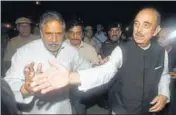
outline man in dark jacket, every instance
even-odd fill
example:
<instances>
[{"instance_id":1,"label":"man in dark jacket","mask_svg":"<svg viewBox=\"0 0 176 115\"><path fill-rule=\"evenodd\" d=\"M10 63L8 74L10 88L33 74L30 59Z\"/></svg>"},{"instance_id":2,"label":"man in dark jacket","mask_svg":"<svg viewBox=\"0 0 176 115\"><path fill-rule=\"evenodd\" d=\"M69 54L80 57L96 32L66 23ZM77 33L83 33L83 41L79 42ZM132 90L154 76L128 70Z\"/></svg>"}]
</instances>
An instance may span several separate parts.
<instances>
[{"instance_id":1,"label":"man in dark jacket","mask_svg":"<svg viewBox=\"0 0 176 115\"><path fill-rule=\"evenodd\" d=\"M20 113L17 106L17 103L16 103L14 95L10 87L7 83L2 77L1 79L1 114L4 115L13 115L17 114L19 115Z\"/></svg>"},{"instance_id":2,"label":"man in dark jacket","mask_svg":"<svg viewBox=\"0 0 176 115\"><path fill-rule=\"evenodd\" d=\"M108 56L109 56L116 46L122 43L125 43L126 39L127 40L125 36L124 35L123 33L122 35L122 24L120 23L115 23L117 22L110 24L108 27L108 40L105 41L102 46L100 53L100 55L104 58Z\"/></svg>"}]
</instances>

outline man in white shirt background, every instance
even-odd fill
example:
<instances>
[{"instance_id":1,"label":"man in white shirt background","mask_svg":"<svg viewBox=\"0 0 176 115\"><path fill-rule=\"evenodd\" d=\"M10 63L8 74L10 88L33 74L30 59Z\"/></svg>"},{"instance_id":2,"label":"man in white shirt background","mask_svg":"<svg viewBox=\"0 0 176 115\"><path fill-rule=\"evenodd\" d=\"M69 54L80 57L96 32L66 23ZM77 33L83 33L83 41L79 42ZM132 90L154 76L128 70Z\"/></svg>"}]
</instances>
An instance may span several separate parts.
<instances>
[{"instance_id":1,"label":"man in white shirt background","mask_svg":"<svg viewBox=\"0 0 176 115\"><path fill-rule=\"evenodd\" d=\"M126 44L121 46L117 46L112 53L110 57L108 62L103 65L93 68L85 70L71 72L65 68L60 66L58 67L53 67L53 69L40 75L34 77L31 85L34 92L39 91L42 93L44 93L67 86L69 84L79 84L79 90L83 91L87 91L93 88L98 87L110 81L117 71L119 75L117 78L116 82L113 86L110 98L112 99L111 105L111 112L117 114L126 114L133 113L138 114L142 113L151 114L151 112L159 112L165 107L166 103L170 101L170 93L169 88L170 80L170 76L168 73L168 56L167 52L154 41L152 39L160 30L160 14L156 9L152 8L144 8L137 14L134 20L133 30L133 39ZM57 85L52 83L54 81L51 79L57 79L58 82ZM50 75L50 71L55 73L55 75ZM38 79L43 79L43 82L39 82ZM57 72L54 68L60 68ZM49 80L44 80L46 78ZM88 77L93 76L95 77Z\"/></svg>"},{"instance_id":2,"label":"man in white shirt background","mask_svg":"<svg viewBox=\"0 0 176 115\"><path fill-rule=\"evenodd\" d=\"M84 35L83 32L83 27L82 23L78 20L75 19L70 21L67 24L67 38L69 38L65 41L69 44L78 50L79 54L88 61L89 61L94 64L99 64L99 60L98 55L94 47L89 44L85 43L83 40Z\"/></svg>"}]
</instances>

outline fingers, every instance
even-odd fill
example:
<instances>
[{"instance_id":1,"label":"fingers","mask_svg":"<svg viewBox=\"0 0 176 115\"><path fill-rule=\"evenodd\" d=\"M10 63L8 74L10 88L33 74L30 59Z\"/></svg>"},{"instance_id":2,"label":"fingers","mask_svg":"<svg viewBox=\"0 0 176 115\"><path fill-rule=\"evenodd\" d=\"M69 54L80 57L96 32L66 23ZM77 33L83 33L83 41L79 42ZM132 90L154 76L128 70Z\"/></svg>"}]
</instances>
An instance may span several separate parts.
<instances>
[{"instance_id":1,"label":"fingers","mask_svg":"<svg viewBox=\"0 0 176 115\"><path fill-rule=\"evenodd\" d=\"M154 112L152 111L155 110L158 105L157 104L158 100L158 96L154 98L150 104L155 105L153 106L149 109L150 112Z\"/></svg>"},{"instance_id":2,"label":"fingers","mask_svg":"<svg viewBox=\"0 0 176 115\"><path fill-rule=\"evenodd\" d=\"M24 74L26 79L31 79L29 78L34 76L34 62L31 63L26 66L25 66L24 70Z\"/></svg>"},{"instance_id":3,"label":"fingers","mask_svg":"<svg viewBox=\"0 0 176 115\"><path fill-rule=\"evenodd\" d=\"M176 76L172 76L171 78L176 79Z\"/></svg>"},{"instance_id":4,"label":"fingers","mask_svg":"<svg viewBox=\"0 0 176 115\"><path fill-rule=\"evenodd\" d=\"M170 72L169 74L172 76L176 76L176 72Z\"/></svg>"},{"instance_id":5,"label":"fingers","mask_svg":"<svg viewBox=\"0 0 176 115\"><path fill-rule=\"evenodd\" d=\"M154 98L150 104L155 104L158 100L158 96Z\"/></svg>"},{"instance_id":6,"label":"fingers","mask_svg":"<svg viewBox=\"0 0 176 115\"><path fill-rule=\"evenodd\" d=\"M24 74L26 79L29 77L30 73L29 68L26 66L24 70Z\"/></svg>"},{"instance_id":7,"label":"fingers","mask_svg":"<svg viewBox=\"0 0 176 115\"><path fill-rule=\"evenodd\" d=\"M102 59L101 55L98 55L98 59L101 60L102 60Z\"/></svg>"},{"instance_id":8,"label":"fingers","mask_svg":"<svg viewBox=\"0 0 176 115\"><path fill-rule=\"evenodd\" d=\"M41 90L47 89L50 85L48 82L46 82L33 88L31 89L35 92L37 92Z\"/></svg>"},{"instance_id":9,"label":"fingers","mask_svg":"<svg viewBox=\"0 0 176 115\"><path fill-rule=\"evenodd\" d=\"M98 60L100 61L100 64L102 64L106 63L109 59L109 57L107 57L103 59Z\"/></svg>"},{"instance_id":10,"label":"fingers","mask_svg":"<svg viewBox=\"0 0 176 115\"><path fill-rule=\"evenodd\" d=\"M156 112L160 110L161 108L161 104L159 100L156 104L149 109L150 112Z\"/></svg>"},{"instance_id":11,"label":"fingers","mask_svg":"<svg viewBox=\"0 0 176 115\"><path fill-rule=\"evenodd\" d=\"M45 94L53 90L52 86L51 86L47 88L46 88L41 91L42 94Z\"/></svg>"},{"instance_id":12,"label":"fingers","mask_svg":"<svg viewBox=\"0 0 176 115\"><path fill-rule=\"evenodd\" d=\"M32 62L29 66L30 71L33 72L34 70L34 62Z\"/></svg>"},{"instance_id":13,"label":"fingers","mask_svg":"<svg viewBox=\"0 0 176 115\"><path fill-rule=\"evenodd\" d=\"M47 80L47 76L44 75L46 74L39 74L41 75L37 75L34 77L32 79L31 87L36 87L34 86L40 85L46 82L47 82L48 78Z\"/></svg>"},{"instance_id":14,"label":"fingers","mask_svg":"<svg viewBox=\"0 0 176 115\"><path fill-rule=\"evenodd\" d=\"M36 75L37 74L42 73L42 64L40 62L37 67Z\"/></svg>"},{"instance_id":15,"label":"fingers","mask_svg":"<svg viewBox=\"0 0 176 115\"><path fill-rule=\"evenodd\" d=\"M105 62L107 62L109 59L109 57L107 57L102 60Z\"/></svg>"},{"instance_id":16,"label":"fingers","mask_svg":"<svg viewBox=\"0 0 176 115\"><path fill-rule=\"evenodd\" d=\"M161 111L164 107L166 103L167 97L163 96L164 95L160 95L154 98L154 100L149 104L156 104L148 110L151 112L156 112Z\"/></svg>"}]
</instances>

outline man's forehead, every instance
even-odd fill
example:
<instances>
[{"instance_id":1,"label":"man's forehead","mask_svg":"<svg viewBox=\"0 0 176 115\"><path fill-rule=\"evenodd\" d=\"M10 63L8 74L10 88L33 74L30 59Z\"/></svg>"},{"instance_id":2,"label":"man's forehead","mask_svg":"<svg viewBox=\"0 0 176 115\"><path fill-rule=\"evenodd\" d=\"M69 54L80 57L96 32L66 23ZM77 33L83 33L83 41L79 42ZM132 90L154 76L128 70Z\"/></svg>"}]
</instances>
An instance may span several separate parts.
<instances>
[{"instance_id":1,"label":"man's forehead","mask_svg":"<svg viewBox=\"0 0 176 115\"><path fill-rule=\"evenodd\" d=\"M44 30L49 29L62 29L63 28L63 24L61 22L55 21L50 21L46 23L45 24L43 27L43 29L46 29Z\"/></svg>"},{"instance_id":2,"label":"man's forehead","mask_svg":"<svg viewBox=\"0 0 176 115\"><path fill-rule=\"evenodd\" d=\"M135 18L134 22L135 21L144 21L146 23L152 23L157 21L157 15L155 11L150 9L147 9L140 11Z\"/></svg>"},{"instance_id":3,"label":"man's forehead","mask_svg":"<svg viewBox=\"0 0 176 115\"><path fill-rule=\"evenodd\" d=\"M30 24L26 23L21 23L18 25L23 26L30 26Z\"/></svg>"},{"instance_id":4,"label":"man's forehead","mask_svg":"<svg viewBox=\"0 0 176 115\"><path fill-rule=\"evenodd\" d=\"M82 31L82 27L80 26L75 26L69 29L71 31Z\"/></svg>"},{"instance_id":5,"label":"man's forehead","mask_svg":"<svg viewBox=\"0 0 176 115\"><path fill-rule=\"evenodd\" d=\"M120 30L120 28L118 27L113 27L109 30Z\"/></svg>"}]
</instances>

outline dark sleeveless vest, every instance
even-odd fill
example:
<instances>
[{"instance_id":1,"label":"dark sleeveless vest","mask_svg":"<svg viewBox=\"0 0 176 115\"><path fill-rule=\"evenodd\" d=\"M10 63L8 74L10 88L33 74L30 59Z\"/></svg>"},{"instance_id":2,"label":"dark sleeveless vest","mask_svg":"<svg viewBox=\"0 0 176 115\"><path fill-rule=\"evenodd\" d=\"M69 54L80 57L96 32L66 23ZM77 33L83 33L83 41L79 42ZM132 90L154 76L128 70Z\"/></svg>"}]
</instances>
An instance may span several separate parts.
<instances>
[{"instance_id":1,"label":"dark sleeveless vest","mask_svg":"<svg viewBox=\"0 0 176 115\"><path fill-rule=\"evenodd\" d=\"M112 110L117 114L123 114L123 113L127 114L136 113L134 114L148 112L150 107L151 107L150 103L154 98L154 97L158 95L158 85L163 71L164 65L165 50L161 47L154 41L151 42L151 47L146 50L141 49L136 43L132 40L120 46L122 50L122 54L123 62L122 66L118 71L115 77L115 81L109 93L109 105Z\"/></svg>"}]
</instances>

